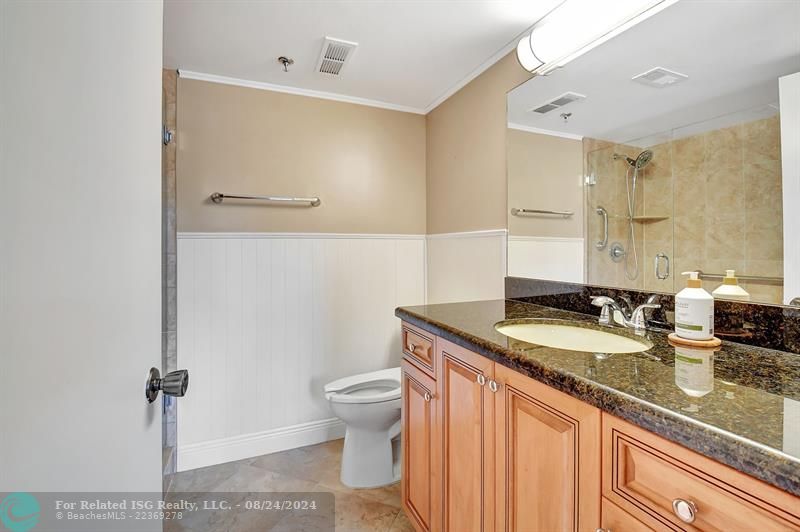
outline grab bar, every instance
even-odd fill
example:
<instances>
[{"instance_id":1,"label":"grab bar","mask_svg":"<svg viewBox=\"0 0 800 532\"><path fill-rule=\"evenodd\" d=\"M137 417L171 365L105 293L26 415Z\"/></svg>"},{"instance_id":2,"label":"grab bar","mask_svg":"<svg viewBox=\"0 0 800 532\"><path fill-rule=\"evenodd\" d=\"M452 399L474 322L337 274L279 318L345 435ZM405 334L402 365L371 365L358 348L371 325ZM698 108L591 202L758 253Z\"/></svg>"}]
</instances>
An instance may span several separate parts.
<instances>
[{"instance_id":1,"label":"grab bar","mask_svg":"<svg viewBox=\"0 0 800 532\"><path fill-rule=\"evenodd\" d=\"M234 199L257 200L276 202L293 203L308 203L312 207L317 207L322 203L319 197L295 197L273 196L262 196L240 195L223 194L218 192L211 194L210 199L217 204L222 203L224 199Z\"/></svg>"},{"instance_id":2,"label":"grab bar","mask_svg":"<svg viewBox=\"0 0 800 532\"><path fill-rule=\"evenodd\" d=\"M658 280L665 280L669 278L670 272L670 262L669 258L666 254L662 253L658 253L655 257L655 275ZM666 267L663 275L661 274L660 267L661 259L664 259Z\"/></svg>"},{"instance_id":3,"label":"grab bar","mask_svg":"<svg viewBox=\"0 0 800 532\"><path fill-rule=\"evenodd\" d=\"M605 249L607 245L608 241L608 213L603 207L599 206L596 209L596 213L603 216L604 226L604 235L603 240L596 242L595 245L596 249L601 250Z\"/></svg>"},{"instance_id":4,"label":"grab bar","mask_svg":"<svg viewBox=\"0 0 800 532\"><path fill-rule=\"evenodd\" d=\"M511 215L518 216L528 214L535 214L556 215L565 217L570 217L574 215L574 212L570 211L563 211L545 210L535 209L515 208L511 208Z\"/></svg>"}]
</instances>

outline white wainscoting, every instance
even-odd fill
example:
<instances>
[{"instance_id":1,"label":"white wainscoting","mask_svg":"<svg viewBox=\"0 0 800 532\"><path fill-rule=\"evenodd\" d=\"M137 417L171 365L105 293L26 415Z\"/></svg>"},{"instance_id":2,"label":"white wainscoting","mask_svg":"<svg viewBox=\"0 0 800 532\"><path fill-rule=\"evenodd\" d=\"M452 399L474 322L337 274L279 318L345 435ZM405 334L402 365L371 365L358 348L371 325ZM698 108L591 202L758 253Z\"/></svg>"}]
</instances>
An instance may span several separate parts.
<instances>
[{"instance_id":1,"label":"white wainscoting","mask_svg":"<svg viewBox=\"0 0 800 532\"><path fill-rule=\"evenodd\" d=\"M580 238L568 238L521 236L508 236L508 276L584 283L585 279L584 264L584 240Z\"/></svg>"},{"instance_id":2,"label":"white wainscoting","mask_svg":"<svg viewBox=\"0 0 800 532\"><path fill-rule=\"evenodd\" d=\"M395 306L425 303L425 237L421 235L388 235L179 233L178 238L178 367L190 370L190 385L187 395L179 401L178 444L178 470L185 470L325 441L343 435L343 425L333 417L321 392L324 384L339 377L400 365L399 321L394 316Z\"/></svg>"},{"instance_id":3,"label":"white wainscoting","mask_svg":"<svg viewBox=\"0 0 800 532\"><path fill-rule=\"evenodd\" d=\"M506 229L427 235L427 277L428 291L427 295L429 303L440 303L460 301L468 301L504 298L504 278L506 274Z\"/></svg>"}]
</instances>

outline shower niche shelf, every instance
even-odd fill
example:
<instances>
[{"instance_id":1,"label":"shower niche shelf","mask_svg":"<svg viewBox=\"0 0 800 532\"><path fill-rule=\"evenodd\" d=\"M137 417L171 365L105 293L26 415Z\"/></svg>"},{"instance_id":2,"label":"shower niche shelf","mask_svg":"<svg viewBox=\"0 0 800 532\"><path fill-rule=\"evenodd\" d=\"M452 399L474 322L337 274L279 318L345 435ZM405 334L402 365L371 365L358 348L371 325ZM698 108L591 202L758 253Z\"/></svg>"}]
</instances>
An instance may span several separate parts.
<instances>
[{"instance_id":1,"label":"shower niche shelf","mask_svg":"<svg viewBox=\"0 0 800 532\"><path fill-rule=\"evenodd\" d=\"M667 220L671 217L666 216L642 215L644 216L634 216L632 221L639 223L653 223L661 221Z\"/></svg>"}]
</instances>

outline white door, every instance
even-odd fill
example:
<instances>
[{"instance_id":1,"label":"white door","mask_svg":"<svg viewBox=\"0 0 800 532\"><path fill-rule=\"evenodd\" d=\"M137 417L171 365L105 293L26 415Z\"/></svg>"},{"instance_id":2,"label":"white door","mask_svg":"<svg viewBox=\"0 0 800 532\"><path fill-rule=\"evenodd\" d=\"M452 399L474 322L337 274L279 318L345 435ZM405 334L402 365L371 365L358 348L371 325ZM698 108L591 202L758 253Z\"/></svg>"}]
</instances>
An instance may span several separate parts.
<instances>
[{"instance_id":1,"label":"white door","mask_svg":"<svg viewBox=\"0 0 800 532\"><path fill-rule=\"evenodd\" d=\"M161 177L160 156L162 9L161 1L0 1L0 334L0 491L161 491L161 401L145 405L144 376L151 366L160 367L160 331L161 327L160 270Z\"/></svg>"}]
</instances>

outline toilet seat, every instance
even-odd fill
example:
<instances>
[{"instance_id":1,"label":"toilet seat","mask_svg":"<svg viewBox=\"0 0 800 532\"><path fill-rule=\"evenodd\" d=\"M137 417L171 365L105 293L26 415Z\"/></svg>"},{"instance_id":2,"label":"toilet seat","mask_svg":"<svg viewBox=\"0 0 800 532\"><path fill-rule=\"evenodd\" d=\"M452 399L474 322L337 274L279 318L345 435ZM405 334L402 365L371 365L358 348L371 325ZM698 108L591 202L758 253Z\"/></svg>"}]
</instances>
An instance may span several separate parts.
<instances>
[{"instance_id":1,"label":"toilet seat","mask_svg":"<svg viewBox=\"0 0 800 532\"><path fill-rule=\"evenodd\" d=\"M324 388L325 396L329 401L337 403L355 403L359 404L370 403L377 403L401 399L400 379L402 370L398 367L346 377L327 384Z\"/></svg>"}]
</instances>

